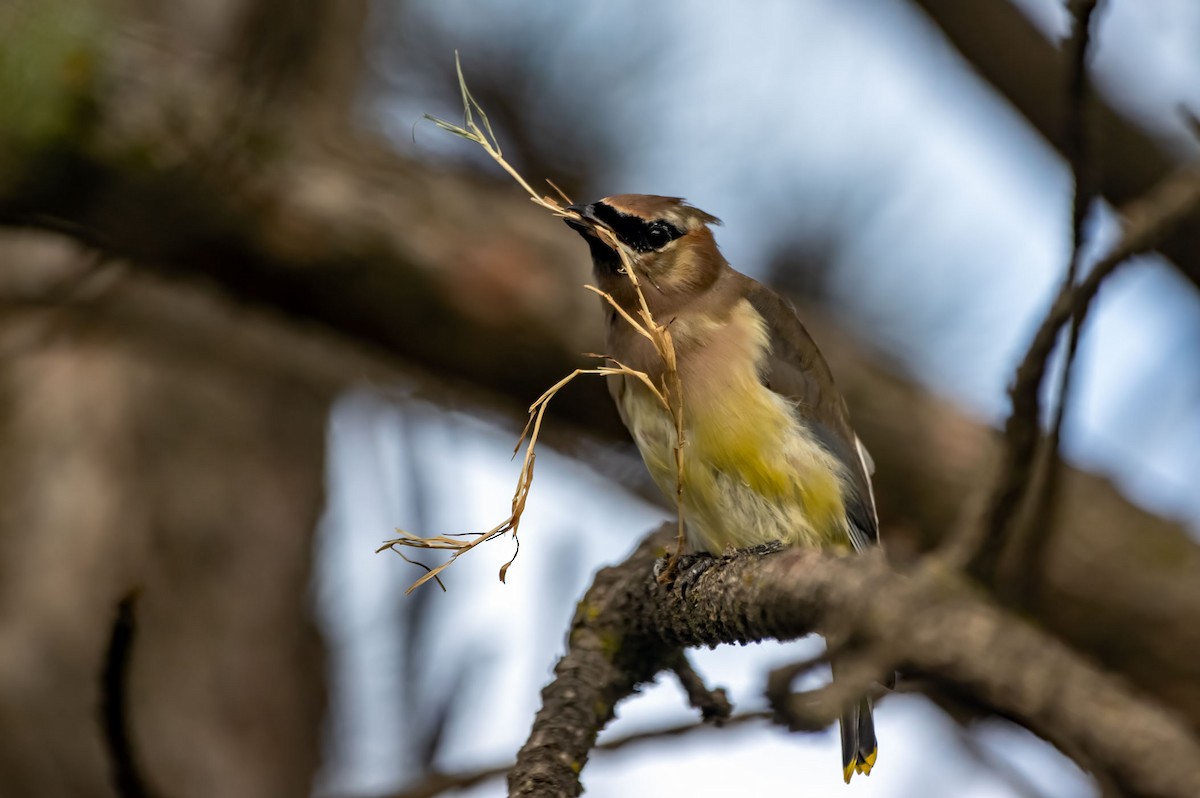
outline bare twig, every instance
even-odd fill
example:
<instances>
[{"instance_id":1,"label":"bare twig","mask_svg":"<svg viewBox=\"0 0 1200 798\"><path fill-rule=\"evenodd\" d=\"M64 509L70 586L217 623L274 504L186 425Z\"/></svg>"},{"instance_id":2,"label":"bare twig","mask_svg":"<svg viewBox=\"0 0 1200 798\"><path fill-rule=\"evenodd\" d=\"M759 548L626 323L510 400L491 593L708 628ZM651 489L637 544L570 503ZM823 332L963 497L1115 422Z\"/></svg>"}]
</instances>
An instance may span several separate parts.
<instances>
[{"instance_id":1,"label":"bare twig","mask_svg":"<svg viewBox=\"0 0 1200 798\"><path fill-rule=\"evenodd\" d=\"M826 652L818 656L774 669L768 675L765 694L774 712L773 721L793 731L821 731L836 721L844 709L854 704L866 695L883 694L881 684L894 667L894 663L887 661L877 652L862 651L855 654L837 653L836 678L820 688L794 693L790 687L797 678L830 661L830 655Z\"/></svg>"},{"instance_id":2,"label":"bare twig","mask_svg":"<svg viewBox=\"0 0 1200 798\"><path fill-rule=\"evenodd\" d=\"M1009 391L1013 408L1004 428L1005 445L998 473L1000 478L989 495L982 536L965 556L972 574L986 582L994 579L999 556L1004 545L1008 522L1018 510L1023 499L1035 461L1040 431L1040 390L1047 371L1048 360L1063 325L1076 316L1082 324L1093 300L1108 277L1132 257L1152 249L1175 225L1200 204L1200 168L1190 165L1171 174L1145 195L1122 209L1126 229L1121 239L1081 282L1061 289L1034 336Z\"/></svg>"},{"instance_id":3,"label":"bare twig","mask_svg":"<svg viewBox=\"0 0 1200 798\"><path fill-rule=\"evenodd\" d=\"M706 722L712 722L719 726L723 725L732 715L732 707L724 688L708 688L687 657L685 652L679 651L677 660L671 667L688 697L689 705L701 712L702 720Z\"/></svg>"},{"instance_id":4,"label":"bare twig","mask_svg":"<svg viewBox=\"0 0 1200 798\"><path fill-rule=\"evenodd\" d=\"M832 708L829 701L823 700L819 690L804 694L815 699L807 703L796 701L797 695L790 689L795 680L830 661L825 651L818 655L773 669L768 674L764 694L772 708L772 720L792 731L818 731L824 729L838 717L840 707Z\"/></svg>"},{"instance_id":5,"label":"bare twig","mask_svg":"<svg viewBox=\"0 0 1200 798\"><path fill-rule=\"evenodd\" d=\"M1063 423L1070 398L1073 369L1083 326L1083 313L1072 312L1066 352L1060 373L1054 415L1048 435L1042 447L1041 468L1032 468L1033 492L1028 515L1018 513L1008 521L1008 538L1013 554L1013 578L999 580L999 590L1010 599L1030 602L1042 582L1044 553L1049 546L1054 527L1052 520L1062 468L1059 457ZM1074 186L1072 209L1072 246L1063 288L1068 291L1076 283L1084 251L1084 224L1096 197L1094 166L1090 159L1089 125L1091 98L1088 64L1092 40L1093 16L1101 4L1099 0L1073 0L1069 3L1074 27L1066 44L1069 58L1068 84L1066 88L1067 124L1065 152L1072 171ZM1021 525L1021 518L1028 518L1027 524Z\"/></svg>"},{"instance_id":6,"label":"bare twig","mask_svg":"<svg viewBox=\"0 0 1200 798\"><path fill-rule=\"evenodd\" d=\"M705 721L683 723L656 729L650 729L613 738L597 745L595 751L599 753L609 753L633 746L685 736L718 728L729 729L769 721L772 713L766 711L753 711L730 716L718 724ZM513 767L512 761L502 764L456 773L432 773L420 782L399 792L389 794L379 798L430 798L452 790L465 789L504 775Z\"/></svg>"},{"instance_id":7,"label":"bare twig","mask_svg":"<svg viewBox=\"0 0 1200 798\"><path fill-rule=\"evenodd\" d=\"M963 750L974 760L991 771L999 778L1016 794L1022 798L1050 798L1022 772L1007 761L986 748L967 728L957 725L957 738Z\"/></svg>"},{"instance_id":8,"label":"bare twig","mask_svg":"<svg viewBox=\"0 0 1200 798\"><path fill-rule=\"evenodd\" d=\"M1070 165L1075 186L1072 213L1072 255L1068 268L1068 279L1072 284L1079 271L1084 224L1092 202L1097 195L1091 160L1090 131L1089 127L1091 92L1088 65L1092 44L1092 19L1101 4L1100 0L1073 0L1069 3L1073 24L1071 35L1066 43L1069 59L1069 71L1066 92L1068 110L1065 135L1067 160Z\"/></svg>"},{"instance_id":9,"label":"bare twig","mask_svg":"<svg viewBox=\"0 0 1200 798\"><path fill-rule=\"evenodd\" d=\"M728 729L770 719L770 713L766 711L752 711L729 716L718 723L706 721L686 723L663 728L634 733L606 741L596 746L597 751L608 752L619 750L628 746L645 742L686 735L698 731L712 730L717 728Z\"/></svg>"}]
</instances>

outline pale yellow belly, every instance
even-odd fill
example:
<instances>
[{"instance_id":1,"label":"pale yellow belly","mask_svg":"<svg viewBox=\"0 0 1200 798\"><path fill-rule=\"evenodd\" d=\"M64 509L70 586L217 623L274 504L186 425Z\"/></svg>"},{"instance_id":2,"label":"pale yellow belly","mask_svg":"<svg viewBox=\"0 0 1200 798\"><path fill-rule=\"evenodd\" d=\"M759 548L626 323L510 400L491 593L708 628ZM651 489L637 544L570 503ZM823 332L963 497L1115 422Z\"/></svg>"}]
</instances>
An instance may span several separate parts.
<instances>
[{"instance_id":1,"label":"pale yellow belly","mask_svg":"<svg viewBox=\"0 0 1200 798\"><path fill-rule=\"evenodd\" d=\"M799 424L784 400L756 383L738 393L734 391L707 403L685 403L684 485L683 511L691 548L717 554L731 548L740 548L778 540L791 545L850 547L842 491L842 465ZM654 481L672 501L676 495L675 430L672 420L641 386L628 382L621 396L622 412Z\"/></svg>"}]
</instances>

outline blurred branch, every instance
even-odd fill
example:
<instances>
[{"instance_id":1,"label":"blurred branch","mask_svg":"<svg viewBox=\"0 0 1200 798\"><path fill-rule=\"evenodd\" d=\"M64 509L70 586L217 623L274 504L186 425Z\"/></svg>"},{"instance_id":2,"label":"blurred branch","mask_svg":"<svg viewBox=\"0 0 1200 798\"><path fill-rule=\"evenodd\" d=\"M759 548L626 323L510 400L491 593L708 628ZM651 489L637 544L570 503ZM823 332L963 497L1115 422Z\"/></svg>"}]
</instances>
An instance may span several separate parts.
<instances>
[{"instance_id":1,"label":"blurred branch","mask_svg":"<svg viewBox=\"0 0 1200 798\"><path fill-rule=\"evenodd\" d=\"M724 688L709 689L684 652L679 651L675 662L671 666L687 696L689 705L701 712L702 719L706 722L713 722L720 727L731 718L732 708Z\"/></svg>"},{"instance_id":2,"label":"blurred branch","mask_svg":"<svg viewBox=\"0 0 1200 798\"><path fill-rule=\"evenodd\" d=\"M1006 443L998 480L988 500L988 512L982 538L969 559L971 572L988 583L995 579L1009 524L1018 516L1022 500L1033 476L1038 442L1040 438L1041 390L1050 357L1062 326L1075 317L1081 325L1091 304L1106 278L1131 257L1149 250L1200 205L1200 168L1189 166L1172 174L1144 197L1124 208L1125 230L1121 239L1078 285L1067 284L1063 286L1038 330L1017 372L1010 393L1013 409L1003 429Z\"/></svg>"},{"instance_id":3,"label":"blurred branch","mask_svg":"<svg viewBox=\"0 0 1200 798\"><path fill-rule=\"evenodd\" d=\"M957 738L962 748L972 759L981 764L993 773L1015 794L1021 798L1051 798L1041 790L1022 772L1010 763L991 751L967 729L961 726L956 726Z\"/></svg>"},{"instance_id":4,"label":"blurred branch","mask_svg":"<svg viewBox=\"0 0 1200 798\"><path fill-rule=\"evenodd\" d=\"M1100 0L1071 0L1069 6L1072 16L1072 32L1064 47L1068 55L1068 71L1064 97L1068 110L1065 126L1065 154L1070 165L1074 184L1072 215L1072 253L1067 275L1073 279L1078 274L1084 222L1096 193L1091 152L1090 112L1093 96L1088 65L1093 37L1092 28L1094 15L1101 4Z\"/></svg>"},{"instance_id":5,"label":"blurred branch","mask_svg":"<svg viewBox=\"0 0 1200 798\"><path fill-rule=\"evenodd\" d=\"M1002 595L1012 601L1028 599L1041 586L1044 567L1043 555L1049 545L1053 529L1050 516L1055 510L1062 464L1058 456L1061 446L1062 428L1071 393L1072 376L1083 324L1083 311L1078 309L1072 313L1066 354L1061 368L1054 412L1048 437L1043 446L1041 479L1036 481L1027 523L1022 525L1019 519L1010 519L1009 526L1016 567L1012 579L1001 581ZM1093 165L1090 161L1089 131L1091 88L1088 71L1089 49L1092 39L1092 20L1100 0L1071 0L1072 34L1066 45L1070 67L1065 98L1069 108L1067 123L1068 159L1073 177L1071 249L1063 287L1073 287L1081 268L1084 249L1084 224L1095 199Z\"/></svg>"},{"instance_id":6,"label":"blurred branch","mask_svg":"<svg viewBox=\"0 0 1200 798\"><path fill-rule=\"evenodd\" d=\"M625 563L602 570L580 604L563 658L558 663L529 737L509 775L510 795L578 795L582 789L578 778L600 729L613 717L614 704L669 664L671 652L681 647L742 643L771 638L783 640L830 630L884 650L902 670L950 686L1054 742L1089 767L1111 776L1128 795L1189 796L1200 794L1200 744L1179 717L1094 666L1049 635L995 605L935 558L910 575L893 572L877 552L849 558L793 547L765 557L741 552L719 559L689 584L685 600L679 589L659 586L653 575L654 562L670 545L670 528L663 528L646 539Z\"/></svg>"},{"instance_id":7,"label":"blurred branch","mask_svg":"<svg viewBox=\"0 0 1200 798\"><path fill-rule=\"evenodd\" d=\"M109 761L112 768L112 782L121 798L148 798L153 794L148 788L137 762L136 753L131 736L128 698L130 661L136 630L135 614L136 594L129 594L118 603L101 676L101 688L102 700L101 711L104 735Z\"/></svg>"},{"instance_id":8,"label":"blurred branch","mask_svg":"<svg viewBox=\"0 0 1200 798\"><path fill-rule=\"evenodd\" d=\"M699 731L713 730L720 728L725 730L770 719L770 712L758 711L734 715L717 724L706 721L685 723L658 729L651 729L614 738L599 744L595 748L596 753L609 753L642 743L659 741L687 735ZM489 780L503 776L514 766L512 762L466 772L454 773L434 773L421 782L398 792L389 794L380 798L430 798L451 790L464 789Z\"/></svg>"},{"instance_id":9,"label":"blurred branch","mask_svg":"<svg viewBox=\"0 0 1200 798\"><path fill-rule=\"evenodd\" d=\"M94 48L91 81L81 81L63 104L95 108L59 137L24 141L0 150L0 224L58 230L109 254L130 258L141 268L174 279L215 285L231 296L303 322L321 324L380 354L443 370L450 363L455 376L519 398L525 404L578 363L577 352L597 347L600 315L592 298L577 288L587 273L586 258L555 222L522 203L515 192L397 157L384 142L352 129L347 118L335 129L293 122L274 105L257 105L245 96L239 76L188 52L183 41L154 42L155 27L139 29L144 45L111 48L116 55L106 59L101 39L86 38L77 46ZM620 424L601 385L590 391L578 390L567 414L615 432ZM19 128L32 107L0 95L0 116ZM504 354L480 350L479 341L496 341ZM271 89L271 98L281 103L289 91Z\"/></svg>"},{"instance_id":10,"label":"blurred branch","mask_svg":"<svg viewBox=\"0 0 1200 798\"><path fill-rule=\"evenodd\" d=\"M792 731L820 731L838 720L840 714L864 696L880 692L882 683L891 679L888 675L894 672L894 662L880 650L855 652L851 657L839 652L835 663L827 653L778 668L768 674L765 693L774 713L773 720ZM833 665L835 678L823 686L813 690L793 692L791 687L795 680L811 671L814 667L826 663Z\"/></svg>"},{"instance_id":11,"label":"blurred branch","mask_svg":"<svg viewBox=\"0 0 1200 798\"><path fill-rule=\"evenodd\" d=\"M977 72L1016 108L1050 145L1066 155L1069 150L1061 90L1069 69L1068 55L1045 37L1012 1L1004 0L968 4L952 0L909 0L928 15ZM1168 145L1098 97L1093 107L1097 191L1114 205L1123 205L1144 194L1183 163L1183 158ZM1200 209L1193 209L1171 234L1155 245L1192 282L1200 287Z\"/></svg>"}]
</instances>

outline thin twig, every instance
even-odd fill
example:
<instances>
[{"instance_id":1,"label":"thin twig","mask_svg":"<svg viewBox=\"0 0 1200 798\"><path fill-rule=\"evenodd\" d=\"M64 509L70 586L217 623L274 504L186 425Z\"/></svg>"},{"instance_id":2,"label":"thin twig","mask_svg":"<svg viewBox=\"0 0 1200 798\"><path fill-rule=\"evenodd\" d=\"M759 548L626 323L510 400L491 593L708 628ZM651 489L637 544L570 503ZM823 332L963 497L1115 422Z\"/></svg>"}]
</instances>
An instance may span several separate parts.
<instances>
[{"instance_id":1,"label":"thin twig","mask_svg":"<svg viewBox=\"0 0 1200 798\"><path fill-rule=\"evenodd\" d=\"M1047 794L1041 791L1036 784L1019 769L1007 760L991 751L967 729L959 725L957 729L957 740L964 751L979 764L992 772L1000 779L1015 793L1022 798L1048 798Z\"/></svg>"},{"instance_id":2,"label":"thin twig","mask_svg":"<svg viewBox=\"0 0 1200 798\"><path fill-rule=\"evenodd\" d=\"M1072 316L1066 352L1060 373L1054 415L1048 435L1042 446L1041 469L1032 468L1030 479L1035 481L1028 516L1018 513L1009 522L1009 531L1006 536L1012 543L1015 555L1012 588L1003 590L1011 597L1030 602L1042 581L1044 553L1049 546L1053 529L1052 516L1057 497L1062 468L1059 456L1063 423L1070 398L1073 369L1083 326L1083 313L1074 312ZM1072 209L1072 248L1063 287L1068 290L1076 283L1084 253L1084 225L1096 197L1094 167L1090 159L1089 125L1091 98L1088 64L1093 34L1093 18L1100 5L1100 0L1073 0L1069 3L1074 25L1066 46L1069 58L1069 75L1067 89L1066 153L1072 170L1074 186ZM1025 528L1020 530L1019 518L1029 518Z\"/></svg>"},{"instance_id":3,"label":"thin twig","mask_svg":"<svg viewBox=\"0 0 1200 798\"><path fill-rule=\"evenodd\" d=\"M1123 208L1125 231L1119 242L1092 269L1088 276L1075 286L1063 286L1037 331L1018 369L1010 392L1013 408L1004 428L1005 447L998 472L1001 476L988 497L982 538L967 557L969 569L977 578L988 582L994 575L995 566L1003 546L1007 522L1019 508L1034 463L1039 434L1040 391L1047 369L1048 361L1062 327L1075 316L1083 323L1092 302L1106 279L1122 264L1157 245L1186 215L1200 204L1200 167L1188 165L1167 176L1144 195Z\"/></svg>"},{"instance_id":4,"label":"thin twig","mask_svg":"<svg viewBox=\"0 0 1200 798\"><path fill-rule=\"evenodd\" d=\"M887 674L894 672L894 663L879 649L848 654L844 652L837 654L835 661L828 652L769 671L765 695L774 710L773 721L793 731L819 731L828 727L844 710L864 697L880 693ZM791 686L795 680L827 662L836 666L835 678L824 686L811 690L793 692Z\"/></svg>"},{"instance_id":5,"label":"thin twig","mask_svg":"<svg viewBox=\"0 0 1200 798\"><path fill-rule=\"evenodd\" d=\"M723 687L709 688L691 663L684 651L680 650L675 661L671 666L688 698L689 705L701 712L702 721L714 723L720 726L730 719L733 708Z\"/></svg>"},{"instance_id":6,"label":"thin twig","mask_svg":"<svg viewBox=\"0 0 1200 798\"><path fill-rule=\"evenodd\" d=\"M724 719L719 723L703 721L685 723L662 728L632 733L598 744L594 750L598 752L612 752L634 745L688 735L698 731L704 731L719 728L725 729L771 720L770 711L755 711L737 714ZM504 775L511 769L513 763L508 763L457 773L432 773L419 783L408 788L380 798L430 798L452 790L464 789Z\"/></svg>"}]
</instances>

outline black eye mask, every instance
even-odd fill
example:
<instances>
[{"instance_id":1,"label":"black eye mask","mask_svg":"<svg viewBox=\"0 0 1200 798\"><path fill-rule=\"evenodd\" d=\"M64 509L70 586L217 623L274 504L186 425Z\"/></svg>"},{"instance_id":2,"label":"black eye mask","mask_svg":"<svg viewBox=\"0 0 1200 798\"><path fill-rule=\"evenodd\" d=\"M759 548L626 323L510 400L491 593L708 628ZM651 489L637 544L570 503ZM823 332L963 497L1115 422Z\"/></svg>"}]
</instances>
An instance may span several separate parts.
<instances>
[{"instance_id":1,"label":"black eye mask","mask_svg":"<svg viewBox=\"0 0 1200 798\"><path fill-rule=\"evenodd\" d=\"M685 234L679 228L664 220L647 221L635 216L626 215L603 203L596 203L590 207L592 214L614 231L619 239L637 252L644 253L660 249Z\"/></svg>"}]
</instances>

